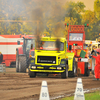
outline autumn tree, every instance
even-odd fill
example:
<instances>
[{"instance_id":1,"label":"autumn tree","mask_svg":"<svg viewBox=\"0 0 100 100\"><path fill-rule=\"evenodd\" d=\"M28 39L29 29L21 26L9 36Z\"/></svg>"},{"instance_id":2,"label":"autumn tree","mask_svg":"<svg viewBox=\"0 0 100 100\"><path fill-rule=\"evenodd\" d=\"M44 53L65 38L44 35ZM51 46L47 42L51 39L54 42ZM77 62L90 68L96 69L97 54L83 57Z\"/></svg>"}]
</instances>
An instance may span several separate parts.
<instances>
[{"instance_id":1,"label":"autumn tree","mask_svg":"<svg viewBox=\"0 0 100 100\"><path fill-rule=\"evenodd\" d=\"M96 16L98 19L99 21L100 19L100 0L95 0L94 5L94 9Z\"/></svg>"}]
</instances>

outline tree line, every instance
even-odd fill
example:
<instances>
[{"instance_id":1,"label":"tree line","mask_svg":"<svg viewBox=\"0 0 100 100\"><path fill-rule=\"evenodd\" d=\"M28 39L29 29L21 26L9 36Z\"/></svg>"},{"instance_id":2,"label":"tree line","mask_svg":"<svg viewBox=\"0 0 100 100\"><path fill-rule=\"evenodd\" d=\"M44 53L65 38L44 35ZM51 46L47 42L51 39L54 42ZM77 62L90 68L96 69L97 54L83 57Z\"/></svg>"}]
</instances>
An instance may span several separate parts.
<instances>
[{"instance_id":1,"label":"tree line","mask_svg":"<svg viewBox=\"0 0 100 100\"><path fill-rule=\"evenodd\" d=\"M86 39L93 40L94 40L99 37L100 33L100 0L95 0L94 3L94 11L89 10L85 10L86 5L82 2L76 2L78 3L72 2L66 2L63 4L57 0L52 1L50 0L28 0L18 0L18 2L14 0L10 0L11 2L10 4L9 0L3 1L5 0L1 0L0 3L0 33L1 35L6 34L25 34L23 33L30 34L35 34L38 28L39 28L39 31L42 35L42 33L47 32L48 35L55 35L59 34L59 36L66 36L67 34L67 30L64 24L67 23L70 25L82 25L89 24L89 27L86 27L85 30L86 35Z\"/></svg>"}]
</instances>

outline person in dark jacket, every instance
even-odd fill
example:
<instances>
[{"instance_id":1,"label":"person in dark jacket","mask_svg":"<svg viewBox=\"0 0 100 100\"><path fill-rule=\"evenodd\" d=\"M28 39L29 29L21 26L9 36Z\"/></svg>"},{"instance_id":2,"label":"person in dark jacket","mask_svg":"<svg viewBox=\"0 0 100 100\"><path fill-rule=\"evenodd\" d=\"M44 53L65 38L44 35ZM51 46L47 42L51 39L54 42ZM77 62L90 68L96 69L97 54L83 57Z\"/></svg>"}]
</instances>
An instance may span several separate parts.
<instances>
[{"instance_id":1,"label":"person in dark jacket","mask_svg":"<svg viewBox=\"0 0 100 100\"><path fill-rule=\"evenodd\" d=\"M95 71L94 69L95 75L95 79L93 80L99 80L100 78L100 52L97 51L96 54L97 56L92 55L93 59L94 57L96 61L95 62Z\"/></svg>"},{"instance_id":2,"label":"person in dark jacket","mask_svg":"<svg viewBox=\"0 0 100 100\"><path fill-rule=\"evenodd\" d=\"M0 65L3 61L3 55L0 51Z\"/></svg>"}]
</instances>

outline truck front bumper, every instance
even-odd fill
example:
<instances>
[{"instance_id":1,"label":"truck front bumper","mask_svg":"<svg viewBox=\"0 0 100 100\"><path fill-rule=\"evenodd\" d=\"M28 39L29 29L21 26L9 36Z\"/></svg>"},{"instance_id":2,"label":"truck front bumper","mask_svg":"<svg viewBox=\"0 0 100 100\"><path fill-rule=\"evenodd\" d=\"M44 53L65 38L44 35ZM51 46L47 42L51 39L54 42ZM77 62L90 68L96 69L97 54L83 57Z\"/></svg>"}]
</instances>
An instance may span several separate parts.
<instances>
[{"instance_id":1,"label":"truck front bumper","mask_svg":"<svg viewBox=\"0 0 100 100\"><path fill-rule=\"evenodd\" d=\"M31 65L30 67L29 65L29 71L34 72L44 72L57 73L63 73L65 70L65 65L64 67L60 66L35 66Z\"/></svg>"},{"instance_id":2,"label":"truck front bumper","mask_svg":"<svg viewBox=\"0 0 100 100\"><path fill-rule=\"evenodd\" d=\"M65 71L66 70L39 70L33 69L29 69L32 73L32 71L35 72L47 72L56 73L54 72L58 73L61 73Z\"/></svg>"}]
</instances>

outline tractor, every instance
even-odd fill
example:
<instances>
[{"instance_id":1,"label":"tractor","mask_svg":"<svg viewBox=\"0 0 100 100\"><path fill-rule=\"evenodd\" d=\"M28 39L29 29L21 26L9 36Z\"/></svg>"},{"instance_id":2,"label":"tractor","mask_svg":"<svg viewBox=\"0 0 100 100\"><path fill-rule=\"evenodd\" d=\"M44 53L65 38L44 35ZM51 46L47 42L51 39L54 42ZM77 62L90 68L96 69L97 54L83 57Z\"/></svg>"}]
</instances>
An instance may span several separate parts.
<instances>
[{"instance_id":1,"label":"tractor","mask_svg":"<svg viewBox=\"0 0 100 100\"><path fill-rule=\"evenodd\" d=\"M85 76L89 76L91 68L91 65L89 68L89 62L88 53L88 49L85 49L85 36L84 25L69 25L68 33L67 38L67 45L68 47L67 52L69 52L68 58L70 58L70 60L68 60L69 69L70 68L72 68L67 71L70 73L68 73L71 78L72 76L73 78L74 74L73 75L74 71L77 71L77 76L78 75L80 74ZM71 56L71 54L73 54L74 52L74 55ZM77 67L73 67L75 66L77 66ZM70 67L71 65L72 67ZM77 68L77 70L75 69Z\"/></svg>"},{"instance_id":2,"label":"tractor","mask_svg":"<svg viewBox=\"0 0 100 100\"><path fill-rule=\"evenodd\" d=\"M25 73L27 68L28 68L28 61L30 57L29 53L30 55L30 50L32 55L30 56L34 56L34 50L35 40L34 36L28 35L27 36L23 36L23 45L21 47L17 48L16 49L16 72L20 72ZM19 40L18 39L17 44L20 45L21 40Z\"/></svg>"}]
</instances>

